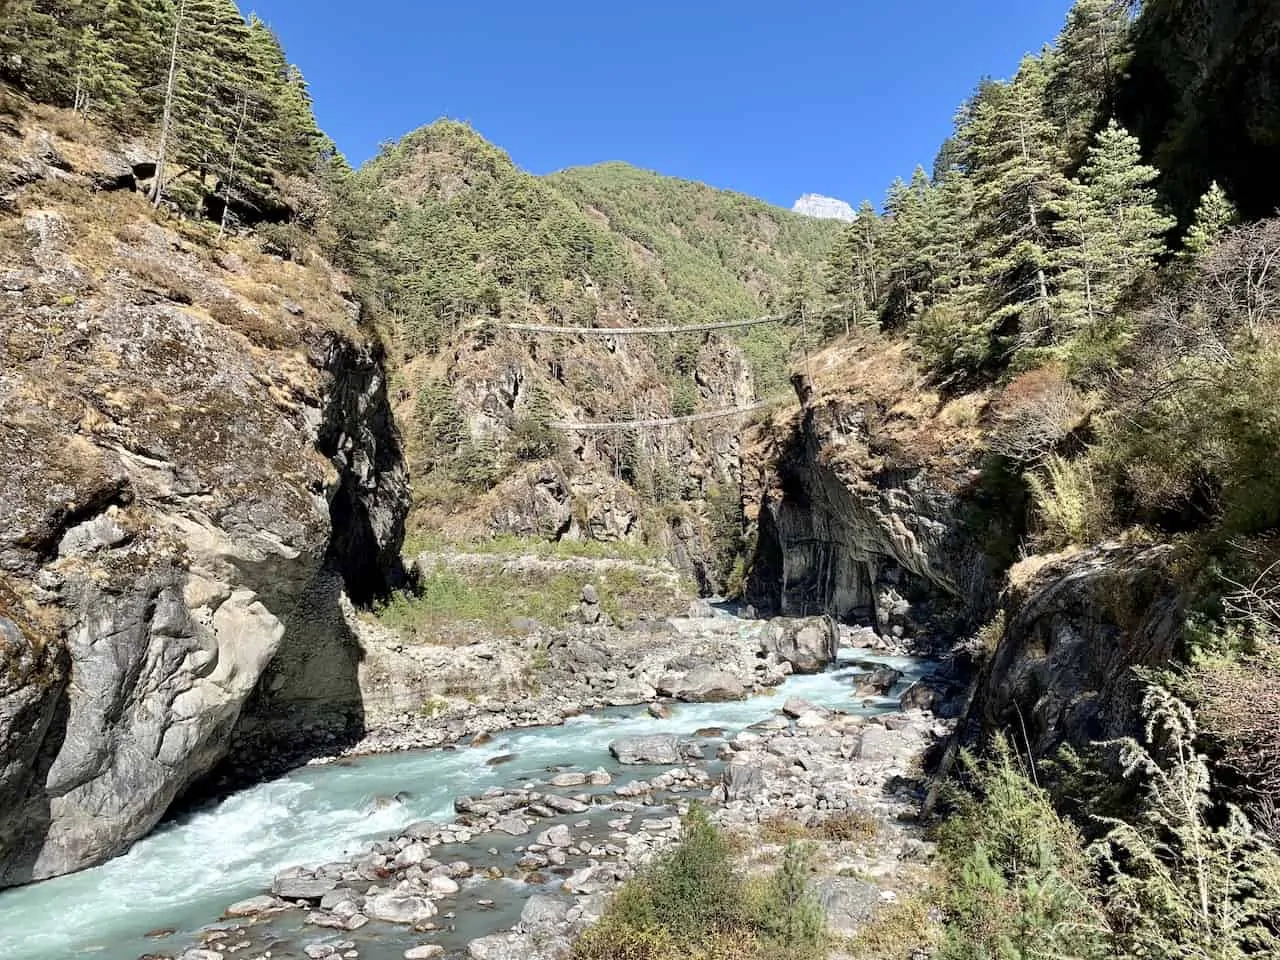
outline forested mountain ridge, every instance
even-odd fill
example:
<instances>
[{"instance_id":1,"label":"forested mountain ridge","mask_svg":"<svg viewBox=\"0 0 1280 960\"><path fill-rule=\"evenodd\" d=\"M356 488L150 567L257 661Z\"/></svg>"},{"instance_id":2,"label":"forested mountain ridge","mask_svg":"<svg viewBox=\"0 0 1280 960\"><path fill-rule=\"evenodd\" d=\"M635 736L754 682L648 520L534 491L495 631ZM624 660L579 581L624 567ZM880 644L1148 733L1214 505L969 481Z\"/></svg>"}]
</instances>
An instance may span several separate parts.
<instances>
[{"instance_id":1,"label":"forested mountain ridge","mask_svg":"<svg viewBox=\"0 0 1280 960\"><path fill-rule=\"evenodd\" d=\"M391 144L345 182L342 209L363 223L368 238L349 249L372 293L366 298L400 361L398 407L422 493L417 528L475 536L491 530L640 541L684 516L683 540L703 541L708 496L737 500L731 439L706 428L689 435L564 437L548 426L552 420L607 421L668 417L741 407L786 389L788 355L801 319L743 332L619 340L531 337L505 328L511 321L587 327L690 324L795 313L795 291L811 282L836 229L751 198L613 163L534 178L466 125L442 119ZM702 557L712 552L704 542L683 547Z\"/></svg>"}]
</instances>

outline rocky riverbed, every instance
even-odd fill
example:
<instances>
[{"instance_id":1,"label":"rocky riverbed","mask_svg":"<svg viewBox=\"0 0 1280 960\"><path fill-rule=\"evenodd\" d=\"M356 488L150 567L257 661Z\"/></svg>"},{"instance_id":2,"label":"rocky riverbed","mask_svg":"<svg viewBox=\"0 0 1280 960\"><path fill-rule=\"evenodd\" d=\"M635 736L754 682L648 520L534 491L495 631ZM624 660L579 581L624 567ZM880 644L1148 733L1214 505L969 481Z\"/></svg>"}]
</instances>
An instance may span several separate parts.
<instances>
[{"instance_id":1,"label":"rocky riverbed","mask_svg":"<svg viewBox=\"0 0 1280 960\"><path fill-rule=\"evenodd\" d=\"M680 817L695 799L709 805L718 824L741 840L745 870L771 863L786 840L800 835L820 842L817 883L834 933L851 936L883 904L892 902L918 882L932 851L913 823L921 794L919 762L924 751L950 727L922 709L872 715L843 712L791 697L767 719L737 732L712 728L683 737L668 733L622 735L608 744L611 768L553 764L540 776L454 798L452 820L414 822L348 858L285 869L260 894L228 905L223 921L201 931L198 945L178 954L182 960L214 960L231 955L266 960L279 957L414 958L445 956L490 960L551 960L569 955L573 938L602 914L608 894L678 836ZM875 671L861 670L863 684Z\"/></svg>"},{"instance_id":2,"label":"rocky riverbed","mask_svg":"<svg viewBox=\"0 0 1280 960\"><path fill-rule=\"evenodd\" d=\"M879 636L873 629L844 626L827 617L746 619L704 600L687 601L684 615L671 617L642 614L623 628L604 615L596 588L589 583L567 623L553 627L517 619L516 629L501 634L472 627L461 641L447 644L413 644L376 622L348 615L367 659L361 666L366 708L362 733L345 744L326 722L282 736L268 724L246 725L239 733L230 758L209 788L222 792L284 772L306 761L330 762L337 758L436 747L512 729L553 725L588 711L646 703L664 698L688 702L735 701L773 689L793 674L813 674L832 664L840 647L856 647L899 656L911 651L911 640ZM884 691L870 686L863 691L870 697ZM596 560L585 572L609 562Z\"/></svg>"}]
</instances>

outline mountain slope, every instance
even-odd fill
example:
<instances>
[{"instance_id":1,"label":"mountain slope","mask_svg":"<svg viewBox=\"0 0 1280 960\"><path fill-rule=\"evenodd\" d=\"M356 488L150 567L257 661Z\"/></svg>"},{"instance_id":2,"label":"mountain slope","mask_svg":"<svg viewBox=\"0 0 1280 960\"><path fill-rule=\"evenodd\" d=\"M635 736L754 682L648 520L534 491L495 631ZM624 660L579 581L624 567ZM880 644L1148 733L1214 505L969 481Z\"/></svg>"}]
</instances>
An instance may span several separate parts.
<instances>
[{"instance_id":1,"label":"mountain slope","mask_svg":"<svg viewBox=\"0 0 1280 960\"><path fill-rule=\"evenodd\" d=\"M795 326L782 323L739 333L616 339L531 337L502 328L503 322L524 321L591 327L744 319L786 309L789 293L815 271L838 227L792 214L751 198L617 164L571 170L540 179L518 169L507 155L461 123L440 121L406 136L357 172L349 186L349 214L376 238L356 252L381 324L401 364L397 411L407 438L419 490L416 529L472 536L501 531L559 537L658 541L666 549L676 528L690 571L711 584L728 558L710 560L707 502L716 497L737 517L737 438L725 423L659 435L567 436L552 427L553 420L627 420L737 408L785 389Z\"/></svg>"}]
</instances>

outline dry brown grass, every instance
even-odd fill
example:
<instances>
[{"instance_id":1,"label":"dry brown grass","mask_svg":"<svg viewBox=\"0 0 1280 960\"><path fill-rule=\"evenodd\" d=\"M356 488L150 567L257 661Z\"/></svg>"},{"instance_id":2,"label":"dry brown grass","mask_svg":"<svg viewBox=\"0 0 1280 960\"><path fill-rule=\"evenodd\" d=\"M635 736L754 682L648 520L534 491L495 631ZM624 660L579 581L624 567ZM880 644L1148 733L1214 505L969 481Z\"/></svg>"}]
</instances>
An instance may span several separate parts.
<instances>
[{"instance_id":1,"label":"dry brown grass","mask_svg":"<svg viewBox=\"0 0 1280 960\"><path fill-rule=\"evenodd\" d=\"M759 838L766 843L784 845L792 842L815 841L838 842L869 842L877 836L879 827L874 817L862 811L850 810L835 813L811 825L801 823L782 811L759 821Z\"/></svg>"},{"instance_id":2,"label":"dry brown grass","mask_svg":"<svg viewBox=\"0 0 1280 960\"><path fill-rule=\"evenodd\" d=\"M932 912L930 899L926 892L906 897L877 911L870 921L853 937L845 942L843 953L858 960L907 960L922 955L931 955L940 942L943 934L940 918Z\"/></svg>"}]
</instances>

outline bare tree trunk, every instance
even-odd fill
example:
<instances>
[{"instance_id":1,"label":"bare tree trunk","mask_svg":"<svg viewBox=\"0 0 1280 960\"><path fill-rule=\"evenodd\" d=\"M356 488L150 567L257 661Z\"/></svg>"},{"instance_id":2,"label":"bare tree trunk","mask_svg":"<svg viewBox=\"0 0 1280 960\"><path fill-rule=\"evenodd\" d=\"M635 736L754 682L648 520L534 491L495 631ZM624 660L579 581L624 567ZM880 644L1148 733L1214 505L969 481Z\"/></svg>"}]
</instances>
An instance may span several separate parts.
<instances>
[{"instance_id":1,"label":"bare tree trunk","mask_svg":"<svg viewBox=\"0 0 1280 960\"><path fill-rule=\"evenodd\" d=\"M224 189L224 206L221 216L218 236L220 240L224 236L228 218L231 183L234 179L238 156L238 149L247 115L249 98L247 92L242 94L242 109L238 122L231 155L228 173Z\"/></svg>"},{"instance_id":2,"label":"bare tree trunk","mask_svg":"<svg viewBox=\"0 0 1280 960\"><path fill-rule=\"evenodd\" d=\"M158 207L161 201L164 182L164 177L176 84L180 35L187 5L187 0L180 0L172 37L170 63L167 79L165 99L155 175L151 198L154 206Z\"/></svg>"},{"instance_id":3,"label":"bare tree trunk","mask_svg":"<svg viewBox=\"0 0 1280 960\"><path fill-rule=\"evenodd\" d=\"M1047 322L1050 315L1049 306L1049 298L1047 288L1047 279L1043 266L1037 266L1037 281L1043 318ZM1038 217L1032 189L1033 184L1028 184L1028 208L1031 228L1034 236L1038 236L1039 232ZM1027 141L1025 121L1019 121L1020 144L1024 161L1029 164L1031 159Z\"/></svg>"}]
</instances>

